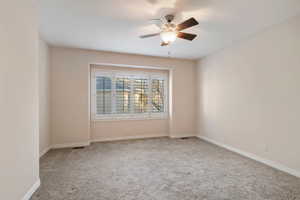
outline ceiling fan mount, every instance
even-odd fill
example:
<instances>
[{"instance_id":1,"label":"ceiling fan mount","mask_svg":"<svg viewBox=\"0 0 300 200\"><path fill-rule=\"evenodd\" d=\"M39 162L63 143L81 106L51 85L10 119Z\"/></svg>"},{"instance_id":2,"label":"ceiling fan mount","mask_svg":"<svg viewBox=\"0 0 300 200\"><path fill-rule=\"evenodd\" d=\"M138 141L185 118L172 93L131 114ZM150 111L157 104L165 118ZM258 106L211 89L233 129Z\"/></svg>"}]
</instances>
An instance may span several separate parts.
<instances>
[{"instance_id":1,"label":"ceiling fan mount","mask_svg":"<svg viewBox=\"0 0 300 200\"><path fill-rule=\"evenodd\" d=\"M185 21L177 25L171 22L174 20L175 16L173 14L169 14L164 17L165 18L159 19L160 23L161 24L157 24L161 30L161 31L157 33L144 35L140 36L142 39L156 36L160 35L162 40L161 46L166 46L170 44L176 40L176 38L179 38L191 41L196 38L197 35L195 34L180 32L181 31L197 25L199 24L196 20L196 19L192 17Z\"/></svg>"},{"instance_id":2,"label":"ceiling fan mount","mask_svg":"<svg viewBox=\"0 0 300 200\"><path fill-rule=\"evenodd\" d=\"M165 16L166 21L169 23L170 23L174 20L175 16L171 14L169 14Z\"/></svg>"}]
</instances>

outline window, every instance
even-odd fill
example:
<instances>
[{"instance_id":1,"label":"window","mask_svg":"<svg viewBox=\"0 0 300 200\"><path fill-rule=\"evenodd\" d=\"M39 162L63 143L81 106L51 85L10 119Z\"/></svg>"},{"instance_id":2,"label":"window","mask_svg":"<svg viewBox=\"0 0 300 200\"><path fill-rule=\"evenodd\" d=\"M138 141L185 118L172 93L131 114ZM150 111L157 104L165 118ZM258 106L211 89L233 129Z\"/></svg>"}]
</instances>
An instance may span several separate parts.
<instances>
[{"instance_id":1,"label":"window","mask_svg":"<svg viewBox=\"0 0 300 200\"><path fill-rule=\"evenodd\" d=\"M92 75L92 114L94 119L135 119L140 118L144 119L155 118L167 118L167 112L168 79L167 74L161 73L136 72L114 71L99 70L95 69Z\"/></svg>"}]
</instances>

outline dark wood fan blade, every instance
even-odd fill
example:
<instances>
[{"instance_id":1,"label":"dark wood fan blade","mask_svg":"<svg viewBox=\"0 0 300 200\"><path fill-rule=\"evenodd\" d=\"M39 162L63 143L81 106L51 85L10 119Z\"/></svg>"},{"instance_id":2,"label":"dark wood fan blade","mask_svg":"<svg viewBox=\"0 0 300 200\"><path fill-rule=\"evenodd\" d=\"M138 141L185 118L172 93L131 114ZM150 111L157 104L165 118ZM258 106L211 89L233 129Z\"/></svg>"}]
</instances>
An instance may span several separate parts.
<instances>
[{"instance_id":1,"label":"dark wood fan blade","mask_svg":"<svg viewBox=\"0 0 300 200\"><path fill-rule=\"evenodd\" d=\"M178 25L177 26L177 30L180 31L191 27L199 24L196 20L195 18L191 18L187 20Z\"/></svg>"},{"instance_id":2,"label":"dark wood fan blade","mask_svg":"<svg viewBox=\"0 0 300 200\"><path fill-rule=\"evenodd\" d=\"M162 41L161 46L166 46L170 44L171 43L167 43L163 42Z\"/></svg>"},{"instance_id":3,"label":"dark wood fan blade","mask_svg":"<svg viewBox=\"0 0 300 200\"><path fill-rule=\"evenodd\" d=\"M161 34L159 33L155 33L153 34L141 35L140 38L143 38L141 39L146 38L157 36Z\"/></svg>"},{"instance_id":4,"label":"dark wood fan blade","mask_svg":"<svg viewBox=\"0 0 300 200\"><path fill-rule=\"evenodd\" d=\"M197 35L195 34L186 33L182 32L178 32L177 37L183 39L190 40L191 41L195 38L196 38Z\"/></svg>"}]
</instances>

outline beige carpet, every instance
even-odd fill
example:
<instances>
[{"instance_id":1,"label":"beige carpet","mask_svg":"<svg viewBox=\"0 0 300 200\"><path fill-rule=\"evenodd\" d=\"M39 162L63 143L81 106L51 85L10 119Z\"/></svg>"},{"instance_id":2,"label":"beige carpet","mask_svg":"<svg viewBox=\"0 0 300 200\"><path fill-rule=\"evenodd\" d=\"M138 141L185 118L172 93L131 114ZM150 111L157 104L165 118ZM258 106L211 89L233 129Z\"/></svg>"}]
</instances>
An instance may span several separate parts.
<instances>
[{"instance_id":1,"label":"beige carpet","mask_svg":"<svg viewBox=\"0 0 300 200\"><path fill-rule=\"evenodd\" d=\"M53 150L47 153L41 160L41 178L42 184L31 200L149 200L275 200L300 200L300 179L292 176L208 143L195 138L185 140L177 139L161 138L159 139L151 139L127 141L96 143L83 149L74 150L70 149Z\"/></svg>"}]
</instances>

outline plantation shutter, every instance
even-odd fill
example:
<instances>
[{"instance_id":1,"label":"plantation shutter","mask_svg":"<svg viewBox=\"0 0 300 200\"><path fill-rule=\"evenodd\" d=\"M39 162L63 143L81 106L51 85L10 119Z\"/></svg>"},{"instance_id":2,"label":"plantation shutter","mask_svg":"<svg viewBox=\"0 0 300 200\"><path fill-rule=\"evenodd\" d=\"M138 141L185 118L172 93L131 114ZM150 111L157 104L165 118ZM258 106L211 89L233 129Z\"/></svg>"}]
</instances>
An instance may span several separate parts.
<instances>
[{"instance_id":1,"label":"plantation shutter","mask_svg":"<svg viewBox=\"0 0 300 200\"><path fill-rule=\"evenodd\" d=\"M115 91L116 101L115 99L116 107L116 113L130 113L131 107L132 96L131 91L131 79L127 77L116 77L116 84Z\"/></svg>"},{"instance_id":2,"label":"plantation shutter","mask_svg":"<svg viewBox=\"0 0 300 200\"><path fill-rule=\"evenodd\" d=\"M112 79L111 77L103 76L97 76L96 79L96 111L97 115L108 114L112 113Z\"/></svg>"},{"instance_id":3,"label":"plantation shutter","mask_svg":"<svg viewBox=\"0 0 300 200\"><path fill-rule=\"evenodd\" d=\"M151 86L152 90L151 95L151 112L157 113L164 112L165 110L165 105L164 107L165 101L165 80L155 78L151 80L153 81L152 82Z\"/></svg>"},{"instance_id":4,"label":"plantation shutter","mask_svg":"<svg viewBox=\"0 0 300 200\"><path fill-rule=\"evenodd\" d=\"M133 81L133 112L136 113L144 113L148 112L148 104L149 92L149 88L148 79L146 78L134 78Z\"/></svg>"},{"instance_id":5,"label":"plantation shutter","mask_svg":"<svg viewBox=\"0 0 300 200\"><path fill-rule=\"evenodd\" d=\"M93 87L95 96L92 100L92 105L94 117L96 119L108 119L112 118L116 119L121 118L159 118L168 116L167 109L167 75L163 74L159 74L132 72L125 72L102 70L95 71Z\"/></svg>"}]
</instances>

